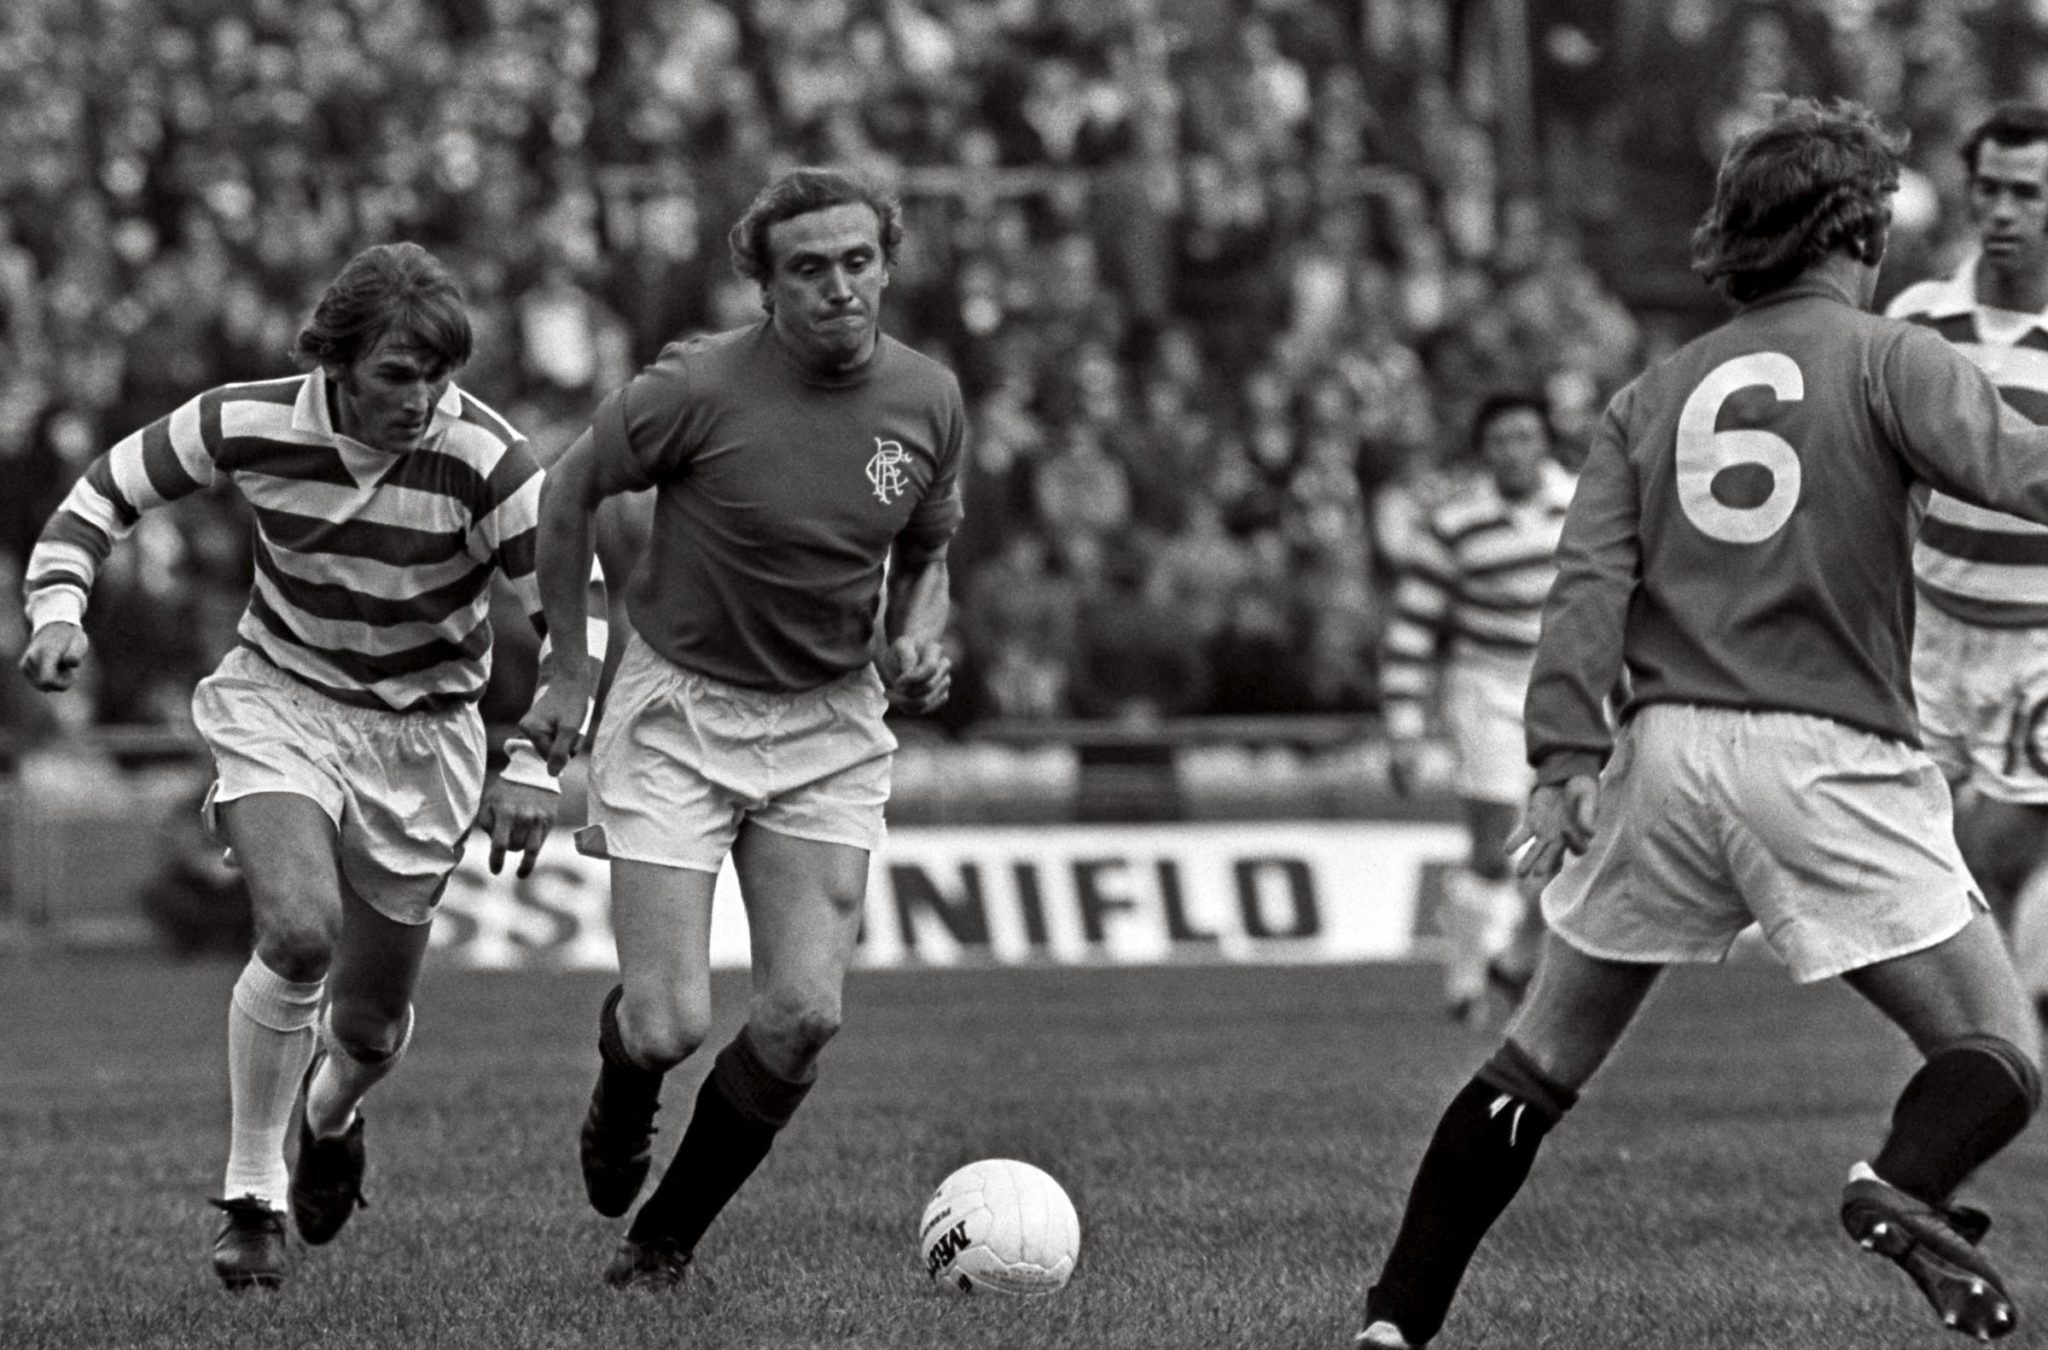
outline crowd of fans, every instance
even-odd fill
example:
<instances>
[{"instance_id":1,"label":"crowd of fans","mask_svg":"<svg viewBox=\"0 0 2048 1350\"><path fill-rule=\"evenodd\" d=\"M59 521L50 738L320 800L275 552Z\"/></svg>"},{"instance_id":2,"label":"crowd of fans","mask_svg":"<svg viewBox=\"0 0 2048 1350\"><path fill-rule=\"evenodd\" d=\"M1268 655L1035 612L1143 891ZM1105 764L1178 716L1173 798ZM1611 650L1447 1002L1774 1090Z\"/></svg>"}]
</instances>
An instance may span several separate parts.
<instances>
[{"instance_id":1,"label":"crowd of fans","mask_svg":"<svg viewBox=\"0 0 2048 1350\"><path fill-rule=\"evenodd\" d=\"M315 290L360 245L403 236L429 245L454 265L478 318L479 352L461 380L550 453L571 439L600 397L674 336L747 322L757 298L726 266L723 232L767 175L793 162L831 162L870 171L902 193L911 235L888 298L887 326L959 370L970 401L969 522L954 552L960 665L953 720L1371 710L1377 701L1373 654L1389 568L1416 507L1459 487L1469 409L1503 386L1547 392L1568 456L1610 392L1684 325L1653 314L1720 146L1773 90L1855 93L1919 132L1932 194L1953 132L1998 85L2026 81L2000 34L2039 37L2028 6L1975 0L1692 0L1660 6L1533 0L1526 52L1497 35L1486 0L486 0L10 0L0 19L0 586L14 586L36 530L87 459L211 383L274 376ZM248 585L247 521L224 492L145 519L95 595L96 678L65 717L170 723L231 636ZM0 723L51 716L9 676ZM1521 56L1527 104L1503 102Z\"/></svg>"}]
</instances>

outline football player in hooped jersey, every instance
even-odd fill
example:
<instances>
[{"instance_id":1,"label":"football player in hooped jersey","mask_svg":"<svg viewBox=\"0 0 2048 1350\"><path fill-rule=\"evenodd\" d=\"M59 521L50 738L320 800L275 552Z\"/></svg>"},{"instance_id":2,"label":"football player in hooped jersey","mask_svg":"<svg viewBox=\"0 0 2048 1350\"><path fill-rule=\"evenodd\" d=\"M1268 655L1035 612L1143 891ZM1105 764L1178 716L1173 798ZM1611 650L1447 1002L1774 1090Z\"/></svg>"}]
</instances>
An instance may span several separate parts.
<instances>
[{"instance_id":1,"label":"football player in hooped jersey","mask_svg":"<svg viewBox=\"0 0 2048 1350\"><path fill-rule=\"evenodd\" d=\"M307 1244L330 1242L362 1201L365 1093L395 1068L412 1035L412 1002L434 909L474 821L491 836L491 868L518 850L525 876L554 820L558 788L529 745L486 790L484 729L478 708L489 668L488 581L500 571L538 621L533 552L542 472L523 437L451 379L471 354L472 326L452 275L417 244L369 247L347 263L320 298L294 349L307 374L210 390L123 440L87 467L42 533L26 571L27 606L34 633L20 664L38 688L65 689L87 651L80 621L100 566L142 513L227 478L249 502L256 520L256 580L235 648L195 690L192 716L215 761L207 824L230 845L251 893L256 947L233 989L228 1024L231 1139L212 1266L229 1289L274 1288L287 1277L286 1207ZM585 630L586 590L580 579L568 613L578 652L602 658ZM287 1171L285 1141L297 1137L297 1164Z\"/></svg>"},{"instance_id":2,"label":"football player in hooped jersey","mask_svg":"<svg viewBox=\"0 0 2048 1350\"><path fill-rule=\"evenodd\" d=\"M1542 930L1533 885L1518 886L1504 848L1532 779L1523 749L1522 707L1558 538L1575 480L1553 457L1548 402L1539 395L1509 391L1489 395L1474 417L1472 439L1488 474L1477 488L1430 512L1422 523L1395 594L1382 660L1387 722L1393 749L1394 785L1407 791L1426 718L1424 702L1440 667L1443 722L1456 756L1454 787L1465 813L1469 842L1467 864L1447 880L1444 912L1446 1006L1454 1018L1475 1024L1484 1017L1487 985L1518 1001L1534 968Z\"/></svg>"},{"instance_id":3,"label":"football player in hooped jersey","mask_svg":"<svg viewBox=\"0 0 2048 1350\"><path fill-rule=\"evenodd\" d=\"M2047 917L2048 894L2028 905L2026 932L2015 928L2022 889L2039 894L2048 883L2042 840L2048 835L2048 544L2048 528L1935 493L1930 499L1913 556L1920 601L1914 643L1914 684L1926 747L1957 789L1958 843L1994 910L2018 944L2023 972L2048 1015L2048 955L2024 939ZM2037 423L2048 423L2048 107L2005 103L1970 133L1961 149L1980 249L1954 276L1908 286L1886 312L1937 331L1986 370L2018 413Z\"/></svg>"},{"instance_id":4,"label":"football player in hooped jersey","mask_svg":"<svg viewBox=\"0 0 2048 1350\"><path fill-rule=\"evenodd\" d=\"M708 940L715 877L731 855L752 939L752 996L743 1030L717 1053L675 1154L604 1274L616 1288L668 1288L680 1283L697 1242L811 1090L819 1055L840 1025L842 983L860 923L871 850L880 843L895 740L883 721L889 703L927 713L947 698L951 669L940 644L948 613L947 544L961 516L959 472L966 421L957 381L944 367L880 333L878 313L902 231L895 202L857 179L828 169L795 169L767 185L730 232L735 267L760 286L765 318L749 327L677 344L599 407L593 425L551 469L542 508L541 589L547 613L573 610L592 553L592 512L611 494L654 489L652 537L627 594L631 631L592 750L590 823L577 837L584 852L610 859L613 917L622 981L599 1010L599 1072L580 1137L581 1164L589 1202L607 1217L626 1213L647 1179L662 1076L701 1046L711 1024ZM583 662L562 642L524 727L554 763L571 754L584 699Z\"/></svg>"},{"instance_id":5,"label":"football player in hooped jersey","mask_svg":"<svg viewBox=\"0 0 2048 1350\"><path fill-rule=\"evenodd\" d=\"M1869 314L1898 178L1898 145L1863 108L1795 100L1729 149L1693 244L1696 270L1741 306L1732 318L1642 374L1608 405L1566 522L1525 710L1536 781L1517 840L1524 874L1553 877L1543 895L1549 933L1535 982L1498 1051L1449 1105L1420 1163L1400 1228L1368 1297L1361 1346L1420 1346L1438 1333L1476 1246L1525 1180L1539 1146L1616 1044L1666 964L1720 959L1752 920L1801 982L1839 975L1900 1027L1926 1058L1899 1096L1882 1148L1851 1169L1839 1214L1852 1239L1903 1267L1948 1326L1987 1339L2012 1331L2018 1313L1980 1241L1986 1216L1953 1202L1958 1185L2021 1132L2039 1105L2039 1032L2004 945L1954 843L1947 783L1919 744L1910 679L1914 497L1923 487L2048 523L2048 431L2019 419L1976 365L1928 330ZM1604 708L1625 668L1631 680L1618 734Z\"/></svg>"}]
</instances>

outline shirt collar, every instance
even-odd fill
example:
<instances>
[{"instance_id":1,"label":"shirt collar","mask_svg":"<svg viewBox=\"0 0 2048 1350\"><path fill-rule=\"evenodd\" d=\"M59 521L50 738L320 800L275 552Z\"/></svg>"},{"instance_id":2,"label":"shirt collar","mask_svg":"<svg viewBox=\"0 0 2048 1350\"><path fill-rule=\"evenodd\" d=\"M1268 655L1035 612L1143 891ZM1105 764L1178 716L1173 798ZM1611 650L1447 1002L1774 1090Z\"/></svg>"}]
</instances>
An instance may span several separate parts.
<instances>
[{"instance_id":1,"label":"shirt collar","mask_svg":"<svg viewBox=\"0 0 2048 1350\"><path fill-rule=\"evenodd\" d=\"M1923 314L1934 319L1975 316L1982 307L1977 299L1975 281L1980 254L1972 253L1950 277L1932 283L1933 289ZM2024 312L1999 309L1997 313L2017 315L2029 318L2033 327L2048 331L2048 314L2023 315Z\"/></svg>"},{"instance_id":2,"label":"shirt collar","mask_svg":"<svg viewBox=\"0 0 2048 1350\"><path fill-rule=\"evenodd\" d=\"M1952 275L1933 284L1933 291L1925 312L1928 317L1938 319L1972 315L1978 307L1974 288L1978 257L1973 253Z\"/></svg>"},{"instance_id":3,"label":"shirt collar","mask_svg":"<svg viewBox=\"0 0 2048 1350\"><path fill-rule=\"evenodd\" d=\"M304 376L293 408L292 430L332 437L340 435L333 422L331 406L327 391L328 382L323 369L315 369ZM432 439L443 430L448 421L460 416L462 395L458 387L451 381L435 408L426 439Z\"/></svg>"},{"instance_id":4,"label":"shirt collar","mask_svg":"<svg viewBox=\"0 0 2048 1350\"><path fill-rule=\"evenodd\" d=\"M1745 312L1801 298L1822 297L1835 300L1855 308L1860 308L1855 297L1845 287L1830 276L1810 272L1799 279L1741 305L1740 309Z\"/></svg>"}]
</instances>

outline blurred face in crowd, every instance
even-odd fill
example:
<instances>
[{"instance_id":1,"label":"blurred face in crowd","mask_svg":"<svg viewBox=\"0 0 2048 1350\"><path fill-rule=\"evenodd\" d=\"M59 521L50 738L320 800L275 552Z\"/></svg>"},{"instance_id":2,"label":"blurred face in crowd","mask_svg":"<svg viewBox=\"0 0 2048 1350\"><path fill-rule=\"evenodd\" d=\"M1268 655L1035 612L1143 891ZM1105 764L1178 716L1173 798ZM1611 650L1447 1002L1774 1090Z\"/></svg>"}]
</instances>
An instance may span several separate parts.
<instances>
[{"instance_id":1,"label":"blurred face in crowd","mask_svg":"<svg viewBox=\"0 0 2048 1350\"><path fill-rule=\"evenodd\" d=\"M877 212L863 203L845 203L776 222L766 232L771 271L765 286L775 332L802 364L820 373L841 372L861 365L872 355L877 340L880 299L888 279Z\"/></svg>"},{"instance_id":2,"label":"blurred face in crowd","mask_svg":"<svg viewBox=\"0 0 2048 1350\"><path fill-rule=\"evenodd\" d=\"M1970 184L1970 204L1979 235L1984 266L1996 272L2037 278L2048 272L2048 140L2009 146L1986 140L1978 149Z\"/></svg>"},{"instance_id":3,"label":"blurred face in crowd","mask_svg":"<svg viewBox=\"0 0 2048 1350\"><path fill-rule=\"evenodd\" d=\"M418 448L425 438L436 406L446 391L455 371L443 357L422 347L411 335L393 330L385 333L350 366L327 368L335 384L335 426L341 434L385 453L402 454Z\"/></svg>"},{"instance_id":4,"label":"blurred face in crowd","mask_svg":"<svg viewBox=\"0 0 2048 1350\"><path fill-rule=\"evenodd\" d=\"M1543 464L1549 453L1549 436L1541 416L1535 409L1516 407L1495 414L1481 431L1479 437L1479 453L1502 495L1512 500L1527 497L1540 486Z\"/></svg>"}]
</instances>

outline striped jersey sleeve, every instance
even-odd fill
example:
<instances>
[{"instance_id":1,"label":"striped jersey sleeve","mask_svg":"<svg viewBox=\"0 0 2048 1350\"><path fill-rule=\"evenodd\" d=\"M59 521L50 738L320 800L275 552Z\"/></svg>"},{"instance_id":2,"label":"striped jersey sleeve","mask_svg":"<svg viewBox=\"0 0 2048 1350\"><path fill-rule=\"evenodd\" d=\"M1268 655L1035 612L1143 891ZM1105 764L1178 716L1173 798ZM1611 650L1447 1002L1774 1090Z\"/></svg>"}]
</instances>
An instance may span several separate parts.
<instances>
[{"instance_id":1,"label":"striped jersey sleeve","mask_svg":"<svg viewBox=\"0 0 2048 1350\"><path fill-rule=\"evenodd\" d=\"M326 405L324 378L316 374L210 391L115 446L90 466L46 527L32 557L26 585L32 623L81 617L100 563L142 512L226 475L248 503L255 522L255 579L237 634L244 644L307 685L343 703L404 712L433 710L478 700L488 680L492 640L487 618L490 572L502 569L537 624L540 612L533 570L541 469L523 439L484 404L452 385L439 405L426 443L403 455L381 453L336 434Z\"/></svg>"},{"instance_id":2,"label":"striped jersey sleeve","mask_svg":"<svg viewBox=\"0 0 2048 1350\"><path fill-rule=\"evenodd\" d=\"M93 585L116 542L130 534L143 512L202 489L214 481L222 391L215 390L195 398L129 436L91 462L66 495L32 549L25 576L25 604L31 625L81 621Z\"/></svg>"},{"instance_id":3,"label":"striped jersey sleeve","mask_svg":"<svg viewBox=\"0 0 2048 1350\"><path fill-rule=\"evenodd\" d=\"M1438 508L1416 534L1411 554L1398 579L1382 655L1382 688L1389 731L1398 736L1420 735L1440 662L1472 662L1525 675L1536 649L1544 603L1555 574L1555 553L1574 483L1562 468L1547 464L1543 484L1529 501L1508 503L1489 484L1469 497Z\"/></svg>"},{"instance_id":4,"label":"striped jersey sleeve","mask_svg":"<svg viewBox=\"0 0 2048 1350\"><path fill-rule=\"evenodd\" d=\"M1935 491L1930 494L1912 556L1917 591L1925 600L1964 622L1996 628L2048 624L2048 528ZM2005 402L2031 424L2048 424L2048 319L1996 335L1976 306L1968 269L1957 277L1907 288L1886 310L1889 315L1935 331L1992 378Z\"/></svg>"}]
</instances>

